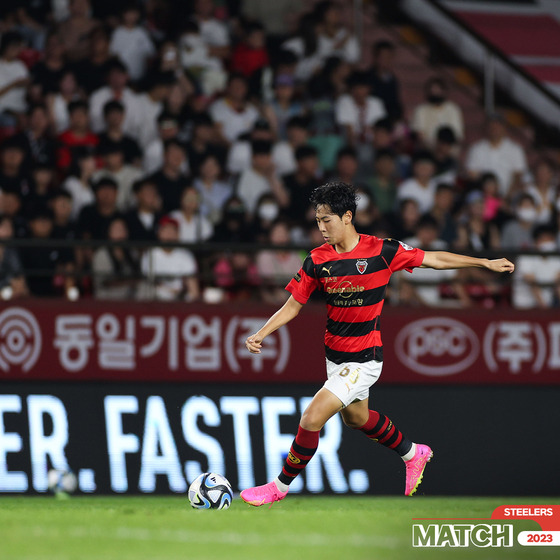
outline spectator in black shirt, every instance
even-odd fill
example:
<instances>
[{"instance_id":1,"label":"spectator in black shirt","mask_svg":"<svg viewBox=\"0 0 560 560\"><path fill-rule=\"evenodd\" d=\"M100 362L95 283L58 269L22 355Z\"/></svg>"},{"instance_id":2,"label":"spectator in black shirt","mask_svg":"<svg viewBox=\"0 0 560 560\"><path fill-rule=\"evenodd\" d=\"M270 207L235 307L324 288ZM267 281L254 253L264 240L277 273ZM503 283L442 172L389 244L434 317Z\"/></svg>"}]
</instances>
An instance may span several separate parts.
<instances>
[{"instance_id":1,"label":"spectator in black shirt","mask_svg":"<svg viewBox=\"0 0 560 560\"><path fill-rule=\"evenodd\" d=\"M149 179L143 179L134 183L133 190L136 200L136 207L124 215L130 240L148 241L157 239L157 225L161 215L160 211L161 203L157 187L153 181Z\"/></svg>"},{"instance_id":2,"label":"spectator in black shirt","mask_svg":"<svg viewBox=\"0 0 560 560\"><path fill-rule=\"evenodd\" d=\"M297 164L296 171L292 174L284 176L283 180L285 188L288 192L290 201L287 210L287 214L293 219L295 223L302 224L306 221L306 217L307 211L310 205L309 200L311 193L320 183L318 177L319 163L317 151L313 146L299 146L295 152L295 156Z\"/></svg>"},{"instance_id":3,"label":"spectator in black shirt","mask_svg":"<svg viewBox=\"0 0 560 560\"><path fill-rule=\"evenodd\" d=\"M247 223L247 211L241 198L234 195L225 203L222 218L215 227L212 241L234 243L247 242L252 241L251 235Z\"/></svg>"},{"instance_id":4,"label":"spectator in black shirt","mask_svg":"<svg viewBox=\"0 0 560 560\"><path fill-rule=\"evenodd\" d=\"M90 34L90 52L89 57L74 64L73 68L80 86L89 94L98 89L106 85L106 79L111 63L116 58L111 55L109 50L110 40L108 31L102 27L95 27Z\"/></svg>"},{"instance_id":5,"label":"spectator in black shirt","mask_svg":"<svg viewBox=\"0 0 560 560\"><path fill-rule=\"evenodd\" d=\"M18 250L12 247L5 247L2 243L3 240L13 239L14 233L13 226L10 218L5 215L0 215L0 299L7 300L22 296L27 294L27 287L23 273L23 269L19 255Z\"/></svg>"},{"instance_id":6,"label":"spectator in black shirt","mask_svg":"<svg viewBox=\"0 0 560 560\"><path fill-rule=\"evenodd\" d=\"M225 164L227 152L222 145L216 143L216 130L213 122L210 116L205 113L201 113L194 119L192 136L190 141L187 145L187 152L189 168L191 175L195 177L199 175L200 166L209 154L215 155L223 168Z\"/></svg>"},{"instance_id":7,"label":"spectator in black shirt","mask_svg":"<svg viewBox=\"0 0 560 560\"><path fill-rule=\"evenodd\" d=\"M46 40L44 55L44 59L33 66L31 73L32 84L31 85L31 90L33 97L40 98L52 93L56 93L59 87L59 83L65 70L68 68L65 61L65 47L58 33L52 31L48 36Z\"/></svg>"},{"instance_id":8,"label":"spectator in black shirt","mask_svg":"<svg viewBox=\"0 0 560 560\"><path fill-rule=\"evenodd\" d=\"M56 141L50 133L49 126L49 117L47 109L44 104L33 105L28 111L28 123L26 128L16 136L17 140L25 150L25 160L23 166L27 169L31 164L54 165L56 160L56 152L57 146Z\"/></svg>"},{"instance_id":9,"label":"spectator in black shirt","mask_svg":"<svg viewBox=\"0 0 560 560\"><path fill-rule=\"evenodd\" d=\"M65 293L69 294L69 290L75 287L74 279L71 275L74 269L73 251L69 248L39 245L22 248L20 252L23 266L26 273L27 282L31 295L43 297ZM53 221L52 211L44 207L37 207L30 216L29 223L30 238L39 241L52 239Z\"/></svg>"},{"instance_id":10,"label":"spectator in black shirt","mask_svg":"<svg viewBox=\"0 0 560 560\"><path fill-rule=\"evenodd\" d=\"M40 205L42 206L46 206L50 196L54 189L55 181L55 171L52 166L44 164L37 164L32 167L30 186L30 191L26 197L24 202L25 212Z\"/></svg>"},{"instance_id":11,"label":"spectator in black shirt","mask_svg":"<svg viewBox=\"0 0 560 560\"><path fill-rule=\"evenodd\" d=\"M390 119L394 122L401 120L403 116L403 111L400 93L400 87L399 82L393 71L395 48L393 44L388 41L382 40L375 43L373 47L373 64L369 71L370 82L372 89L372 93L383 101L385 108Z\"/></svg>"},{"instance_id":12,"label":"spectator in black shirt","mask_svg":"<svg viewBox=\"0 0 560 560\"><path fill-rule=\"evenodd\" d=\"M188 178L182 171L185 161L185 147L178 141L173 138L165 142L164 151L164 162L162 168L150 176L150 180L156 184L162 201L162 209L164 213L168 213L180 207L180 201L182 190L188 182Z\"/></svg>"},{"instance_id":13,"label":"spectator in black shirt","mask_svg":"<svg viewBox=\"0 0 560 560\"><path fill-rule=\"evenodd\" d=\"M22 196L19 191L2 188L0 195L0 207L3 214L11 220L15 238L23 238L27 236L27 220L24 218L22 210L23 206Z\"/></svg>"},{"instance_id":14,"label":"spectator in black shirt","mask_svg":"<svg viewBox=\"0 0 560 560\"><path fill-rule=\"evenodd\" d=\"M82 238L87 239L103 240L107 238L108 227L112 220L122 216L117 209L117 192L118 188L117 184L113 179L107 178L101 178L93 187L95 198L95 202L82 208L78 221L78 229Z\"/></svg>"},{"instance_id":15,"label":"spectator in black shirt","mask_svg":"<svg viewBox=\"0 0 560 560\"><path fill-rule=\"evenodd\" d=\"M30 180L27 174L24 166L25 154L25 148L22 137L10 137L4 141L0 148L1 149L0 164L0 188L3 190L9 190L18 192L22 196L28 195L30 191Z\"/></svg>"},{"instance_id":16,"label":"spectator in black shirt","mask_svg":"<svg viewBox=\"0 0 560 560\"><path fill-rule=\"evenodd\" d=\"M72 197L70 193L63 189L58 189L50 195L49 205L53 213L53 228L51 238L58 239L71 240L77 238L76 223L71 219L72 209Z\"/></svg>"}]
</instances>

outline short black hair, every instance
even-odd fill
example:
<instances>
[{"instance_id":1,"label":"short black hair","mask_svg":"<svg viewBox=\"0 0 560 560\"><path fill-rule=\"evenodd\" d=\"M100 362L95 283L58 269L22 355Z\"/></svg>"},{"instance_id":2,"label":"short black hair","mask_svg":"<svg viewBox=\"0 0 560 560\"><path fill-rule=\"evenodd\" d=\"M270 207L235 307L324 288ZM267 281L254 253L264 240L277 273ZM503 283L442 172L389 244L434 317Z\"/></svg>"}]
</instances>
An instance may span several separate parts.
<instances>
[{"instance_id":1,"label":"short black hair","mask_svg":"<svg viewBox=\"0 0 560 560\"><path fill-rule=\"evenodd\" d=\"M301 128L306 130L310 127L311 122L309 118L304 116L297 115L292 117L287 121L286 126L287 129L292 128Z\"/></svg>"},{"instance_id":2,"label":"short black hair","mask_svg":"<svg viewBox=\"0 0 560 560\"><path fill-rule=\"evenodd\" d=\"M375 151L374 161L376 162L384 158L386 158L395 159L396 155L395 151L390 148L381 148Z\"/></svg>"},{"instance_id":3,"label":"short black hair","mask_svg":"<svg viewBox=\"0 0 560 560\"><path fill-rule=\"evenodd\" d=\"M116 70L125 74L129 74L127 68L121 60L117 58L113 58L108 61L106 68L106 71L107 75Z\"/></svg>"},{"instance_id":4,"label":"short black hair","mask_svg":"<svg viewBox=\"0 0 560 560\"><path fill-rule=\"evenodd\" d=\"M260 140L256 140L251 143L252 153L253 156L258 155L270 155L272 152L272 144L270 141Z\"/></svg>"},{"instance_id":5,"label":"short black hair","mask_svg":"<svg viewBox=\"0 0 560 560\"><path fill-rule=\"evenodd\" d=\"M434 230L439 231L439 225L437 221L432 215L426 214L421 217L416 226L416 230L423 228L429 228Z\"/></svg>"},{"instance_id":6,"label":"short black hair","mask_svg":"<svg viewBox=\"0 0 560 560\"><path fill-rule=\"evenodd\" d=\"M438 183L436 189L436 193L444 191L448 191L453 193L454 194L455 193L455 189L453 185L449 183Z\"/></svg>"},{"instance_id":7,"label":"short black hair","mask_svg":"<svg viewBox=\"0 0 560 560\"><path fill-rule=\"evenodd\" d=\"M167 152L168 150L171 146L175 146L179 148L185 152L186 154L186 147L182 142L175 138L171 138L164 141L164 152Z\"/></svg>"},{"instance_id":8,"label":"short black hair","mask_svg":"<svg viewBox=\"0 0 560 560\"><path fill-rule=\"evenodd\" d=\"M87 102L83 100L75 100L68 103L68 113L71 114L77 110L84 110L86 113L89 112L89 106Z\"/></svg>"},{"instance_id":9,"label":"short black hair","mask_svg":"<svg viewBox=\"0 0 560 560\"><path fill-rule=\"evenodd\" d=\"M345 146L341 148L340 148L338 152L337 151L337 156L336 158L337 162L341 159L347 157L349 157L357 161L358 157L357 151L354 147L350 146Z\"/></svg>"},{"instance_id":10,"label":"short black hair","mask_svg":"<svg viewBox=\"0 0 560 560\"><path fill-rule=\"evenodd\" d=\"M320 206L328 206L332 212L342 218L347 211L351 212L353 221L356 212L358 195L354 186L343 182L329 182L314 189L310 197L310 202L316 210Z\"/></svg>"},{"instance_id":11,"label":"short black hair","mask_svg":"<svg viewBox=\"0 0 560 560\"><path fill-rule=\"evenodd\" d=\"M542 236L546 235L555 238L557 233L555 227L549 224L543 224L534 228L532 235L533 240L536 241Z\"/></svg>"},{"instance_id":12,"label":"short black hair","mask_svg":"<svg viewBox=\"0 0 560 560\"><path fill-rule=\"evenodd\" d=\"M118 185L116 181L109 177L101 177L97 182L93 184L93 190L95 193L100 189L104 187L108 187L114 189L116 192L118 189Z\"/></svg>"},{"instance_id":13,"label":"short black hair","mask_svg":"<svg viewBox=\"0 0 560 560\"><path fill-rule=\"evenodd\" d=\"M71 201L73 201L73 197L69 191L63 188L59 188L55 190L49 195L49 200L54 200L58 198L65 198Z\"/></svg>"},{"instance_id":14,"label":"short black hair","mask_svg":"<svg viewBox=\"0 0 560 560\"><path fill-rule=\"evenodd\" d=\"M0 41L0 55L3 55L7 49L13 45L19 45L24 43L24 39L21 33L17 31L13 30L9 30L2 34Z\"/></svg>"},{"instance_id":15,"label":"short black hair","mask_svg":"<svg viewBox=\"0 0 560 560\"><path fill-rule=\"evenodd\" d=\"M295 151L295 157L296 161L299 161L308 158L314 157L318 157L318 152L316 148L312 146L308 145L303 145L298 147Z\"/></svg>"},{"instance_id":16,"label":"short black hair","mask_svg":"<svg viewBox=\"0 0 560 560\"><path fill-rule=\"evenodd\" d=\"M104 104L103 109L103 115L105 118L112 112L116 112L125 113L125 108L123 103L117 100L110 100Z\"/></svg>"},{"instance_id":17,"label":"short black hair","mask_svg":"<svg viewBox=\"0 0 560 560\"><path fill-rule=\"evenodd\" d=\"M352 88L356 86L367 86L371 88L371 83L370 78L367 72L363 71L355 71L351 74L350 74L346 81L349 88Z\"/></svg>"},{"instance_id":18,"label":"short black hair","mask_svg":"<svg viewBox=\"0 0 560 560\"><path fill-rule=\"evenodd\" d=\"M157 186L155 182L151 179L148 177L137 180L137 181L134 182L132 187L133 193L137 194L146 186L151 186L156 190L157 190Z\"/></svg>"}]
</instances>

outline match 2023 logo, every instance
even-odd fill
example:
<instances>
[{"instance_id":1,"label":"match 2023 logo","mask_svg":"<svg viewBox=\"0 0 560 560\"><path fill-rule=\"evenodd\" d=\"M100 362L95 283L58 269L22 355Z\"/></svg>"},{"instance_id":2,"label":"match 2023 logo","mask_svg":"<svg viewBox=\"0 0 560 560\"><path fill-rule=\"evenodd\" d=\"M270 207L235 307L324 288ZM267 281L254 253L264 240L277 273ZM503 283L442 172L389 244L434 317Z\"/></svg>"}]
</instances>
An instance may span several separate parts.
<instances>
[{"instance_id":1,"label":"match 2023 logo","mask_svg":"<svg viewBox=\"0 0 560 560\"><path fill-rule=\"evenodd\" d=\"M455 518L415 518L412 528L412 547L476 547L480 548L495 547L512 547L517 543L523 546L560 546L560 505L504 505L495 509L490 518L473 519ZM529 520L534 521L540 525L541 530L525 531L519 531L516 536L514 524L506 522L514 520Z\"/></svg>"}]
</instances>

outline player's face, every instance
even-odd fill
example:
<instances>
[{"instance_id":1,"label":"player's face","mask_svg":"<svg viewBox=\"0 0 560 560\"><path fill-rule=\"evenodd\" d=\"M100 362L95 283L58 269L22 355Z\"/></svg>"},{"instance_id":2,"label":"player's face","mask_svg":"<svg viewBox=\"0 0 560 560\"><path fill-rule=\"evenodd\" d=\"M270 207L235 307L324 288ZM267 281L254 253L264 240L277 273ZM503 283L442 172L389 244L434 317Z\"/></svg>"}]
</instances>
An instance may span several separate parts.
<instances>
[{"instance_id":1,"label":"player's face","mask_svg":"<svg viewBox=\"0 0 560 560\"><path fill-rule=\"evenodd\" d=\"M346 233L346 228L345 221L346 215L341 218L341 217L333 213L332 212L329 206L321 205L316 209L316 219L318 227L322 235L326 242L332 245L342 242Z\"/></svg>"}]
</instances>

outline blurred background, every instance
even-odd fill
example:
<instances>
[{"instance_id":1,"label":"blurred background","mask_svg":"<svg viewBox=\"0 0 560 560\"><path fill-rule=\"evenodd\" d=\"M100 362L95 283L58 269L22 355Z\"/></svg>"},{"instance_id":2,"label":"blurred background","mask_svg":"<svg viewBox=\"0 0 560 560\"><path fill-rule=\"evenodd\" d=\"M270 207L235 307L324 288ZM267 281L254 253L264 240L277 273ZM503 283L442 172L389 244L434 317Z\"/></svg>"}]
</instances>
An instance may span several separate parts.
<instances>
[{"instance_id":1,"label":"blurred background","mask_svg":"<svg viewBox=\"0 0 560 560\"><path fill-rule=\"evenodd\" d=\"M277 475L303 408L325 377L322 342L325 320L321 298L311 301L298 319L269 338L262 356L248 356L242 344L288 296L284 288L310 249L322 243L308 199L312 189L328 180L352 183L360 193L355 226L360 233L397 238L413 246L515 261L516 273L502 277L477 269L395 273L388 290L384 321L386 371L371 397L413 440L430 442L436 458L423 486L428 493L501 494L556 494L560 488L554 469L560 456L553 443L560 420L560 186L560 4L549 0L254 1L250 0L15 0L0 8L0 492L46 492L48 468L75 470L81 492L184 492L189 482L206 469L225 474L237 490ZM294 487L305 492L400 493L405 468L346 430L337 417L326 427L317 458ZM523 453L519 463L510 461L513 451Z\"/></svg>"}]
</instances>

